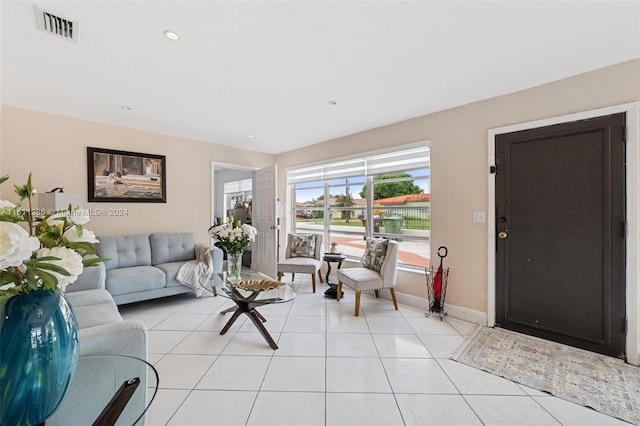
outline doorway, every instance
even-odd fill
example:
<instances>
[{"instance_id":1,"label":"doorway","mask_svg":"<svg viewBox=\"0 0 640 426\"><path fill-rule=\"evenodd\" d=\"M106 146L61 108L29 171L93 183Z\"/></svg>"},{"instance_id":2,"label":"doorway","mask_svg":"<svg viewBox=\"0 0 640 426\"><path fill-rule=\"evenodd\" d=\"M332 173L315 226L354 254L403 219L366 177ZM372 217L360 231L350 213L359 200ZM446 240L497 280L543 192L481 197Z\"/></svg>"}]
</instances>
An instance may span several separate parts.
<instances>
[{"instance_id":1,"label":"doorway","mask_svg":"<svg viewBox=\"0 0 640 426\"><path fill-rule=\"evenodd\" d=\"M496 325L505 328L621 358L625 358L625 168L624 113L497 135L495 139L496 167L495 187L496 307Z\"/></svg>"},{"instance_id":2,"label":"doorway","mask_svg":"<svg viewBox=\"0 0 640 426\"><path fill-rule=\"evenodd\" d=\"M254 226L258 231L255 242L243 254L243 265L271 277L275 276L277 243L276 239L277 225L276 204L276 164L261 168L225 163L211 162L211 224L226 221L230 215L244 223ZM225 184L233 183L228 185L225 191Z\"/></svg>"},{"instance_id":3,"label":"doorway","mask_svg":"<svg viewBox=\"0 0 640 426\"><path fill-rule=\"evenodd\" d=\"M243 223L251 225L252 197L252 179L255 168L230 164L216 163L212 162L211 169L212 182L211 191L212 191L211 198L212 202L211 209L211 223L216 225L227 222L229 217L232 216ZM242 259L242 263L244 267L250 268L252 261L252 251L250 246L243 254Z\"/></svg>"}]
</instances>

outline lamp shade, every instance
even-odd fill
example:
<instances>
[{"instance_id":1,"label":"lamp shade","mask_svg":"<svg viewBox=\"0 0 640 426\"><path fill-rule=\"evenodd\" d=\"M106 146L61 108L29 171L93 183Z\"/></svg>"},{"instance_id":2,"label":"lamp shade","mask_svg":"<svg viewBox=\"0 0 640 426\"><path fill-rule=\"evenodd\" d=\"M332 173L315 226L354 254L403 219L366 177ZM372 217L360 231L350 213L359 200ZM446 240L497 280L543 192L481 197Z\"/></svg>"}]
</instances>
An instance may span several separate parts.
<instances>
[{"instance_id":1,"label":"lamp shade","mask_svg":"<svg viewBox=\"0 0 640 426\"><path fill-rule=\"evenodd\" d=\"M81 194L65 193L54 192L52 193L37 193L37 199L38 209L43 211L48 214L54 211L67 209L71 204L72 208L78 207L82 207L83 202L83 198Z\"/></svg>"}]
</instances>

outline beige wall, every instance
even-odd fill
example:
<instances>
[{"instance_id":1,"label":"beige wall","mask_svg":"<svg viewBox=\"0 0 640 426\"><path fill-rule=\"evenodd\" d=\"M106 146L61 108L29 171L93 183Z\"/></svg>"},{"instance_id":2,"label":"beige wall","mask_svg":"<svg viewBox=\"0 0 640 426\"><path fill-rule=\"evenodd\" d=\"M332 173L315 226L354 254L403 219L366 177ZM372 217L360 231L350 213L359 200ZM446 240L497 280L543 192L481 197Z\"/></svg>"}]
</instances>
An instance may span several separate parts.
<instances>
[{"instance_id":1,"label":"beige wall","mask_svg":"<svg viewBox=\"0 0 640 426\"><path fill-rule=\"evenodd\" d=\"M432 114L275 156L207 143L8 107L1 109L0 136L0 172L11 175L11 180L1 187L1 198L14 200L12 183L23 183L30 171L34 171L34 182L41 192L63 185L66 192L80 192L87 201L86 146L167 155L167 204L123 203L86 203L87 208L128 208L127 217L94 217L89 227L100 235L170 231L193 232L197 241L207 242L206 230L210 222L210 161L259 167L278 162L278 198L286 200L286 168L317 161L366 152L424 140L431 140L432 176L432 250L443 244L450 248L446 264L452 268L446 302L486 313L487 271L487 224L472 223L472 211L488 211L487 200L488 147L487 136L488 129L640 100L640 60L635 60L519 92ZM425 277L420 273L400 272L397 291L426 298Z\"/></svg>"},{"instance_id":2,"label":"beige wall","mask_svg":"<svg viewBox=\"0 0 640 426\"><path fill-rule=\"evenodd\" d=\"M488 211L488 129L636 101L640 101L640 60L634 60L519 92L443 111L286 153L277 156L278 169L279 197L283 200L286 193L286 168L307 163L374 150L385 149L398 145L427 140L431 141L432 251L444 244L450 249L446 262L451 269L446 302L455 305L486 313L487 295L487 224L472 223L472 211ZM421 297L427 297L424 274L399 272L397 291Z\"/></svg>"},{"instance_id":3,"label":"beige wall","mask_svg":"<svg viewBox=\"0 0 640 426\"><path fill-rule=\"evenodd\" d=\"M82 194L86 208L123 208L128 210L128 215L123 217L93 217L88 227L99 235L118 235L162 231L179 232L193 232L197 242L208 242L207 230L210 225L211 197L211 161L261 167L271 164L276 160L272 155L120 127L55 115L8 107L2 107L0 134L1 138L0 169L3 175L9 173L12 179L1 186L1 197L16 202L12 184L21 184L25 182L29 172L33 171L33 183L39 191L46 192L57 186L65 187L65 192ZM167 203L87 203L87 169L86 146L165 155L167 162Z\"/></svg>"}]
</instances>

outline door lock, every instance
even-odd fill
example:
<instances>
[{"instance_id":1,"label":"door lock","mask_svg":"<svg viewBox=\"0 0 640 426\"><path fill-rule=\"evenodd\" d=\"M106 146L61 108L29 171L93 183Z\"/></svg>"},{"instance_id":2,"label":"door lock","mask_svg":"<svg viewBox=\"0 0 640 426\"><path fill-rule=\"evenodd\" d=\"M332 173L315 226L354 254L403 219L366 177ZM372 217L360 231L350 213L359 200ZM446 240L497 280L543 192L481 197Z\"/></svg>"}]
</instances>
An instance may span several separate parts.
<instances>
[{"instance_id":1,"label":"door lock","mask_svg":"<svg viewBox=\"0 0 640 426\"><path fill-rule=\"evenodd\" d=\"M508 236L508 232L506 231L502 231L498 233L498 238L502 239L506 239Z\"/></svg>"}]
</instances>

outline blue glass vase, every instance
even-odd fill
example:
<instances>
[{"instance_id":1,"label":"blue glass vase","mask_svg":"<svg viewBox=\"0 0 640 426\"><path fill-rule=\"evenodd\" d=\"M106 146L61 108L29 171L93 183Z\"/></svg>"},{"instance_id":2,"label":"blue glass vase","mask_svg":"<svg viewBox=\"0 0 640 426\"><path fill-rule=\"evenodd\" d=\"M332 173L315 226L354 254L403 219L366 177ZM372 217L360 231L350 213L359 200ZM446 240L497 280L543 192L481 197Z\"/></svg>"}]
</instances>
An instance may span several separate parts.
<instances>
[{"instance_id":1,"label":"blue glass vase","mask_svg":"<svg viewBox=\"0 0 640 426\"><path fill-rule=\"evenodd\" d=\"M78 339L78 324L70 305L64 294L58 291L38 291L12 297L1 305L0 330L0 426L35 425L46 420L60 405L68 390L76 368L79 354Z\"/></svg>"}]
</instances>

